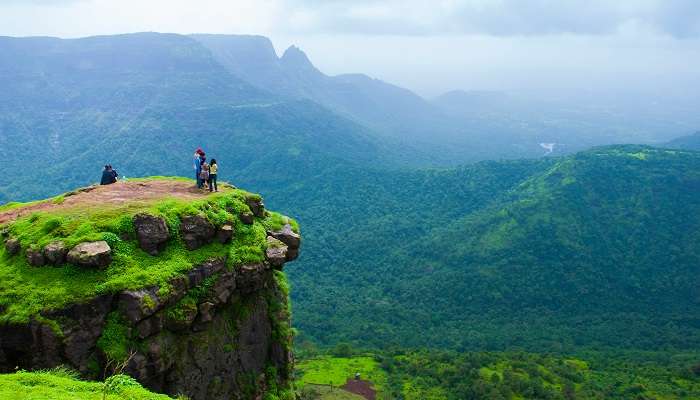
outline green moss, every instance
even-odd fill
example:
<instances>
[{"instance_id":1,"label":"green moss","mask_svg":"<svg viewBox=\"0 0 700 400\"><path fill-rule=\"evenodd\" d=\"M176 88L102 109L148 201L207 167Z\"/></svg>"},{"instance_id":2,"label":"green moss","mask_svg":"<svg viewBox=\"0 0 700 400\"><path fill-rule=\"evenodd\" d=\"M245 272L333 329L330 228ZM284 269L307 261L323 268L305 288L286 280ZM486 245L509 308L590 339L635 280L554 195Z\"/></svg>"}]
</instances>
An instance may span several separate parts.
<instances>
[{"instance_id":1,"label":"green moss","mask_svg":"<svg viewBox=\"0 0 700 400\"><path fill-rule=\"evenodd\" d=\"M269 211L267 216L263 222L264 226L269 230L276 231L281 230L286 224L290 224L294 232L299 233L299 227L297 222L293 219L278 213L271 211Z\"/></svg>"},{"instance_id":2,"label":"green moss","mask_svg":"<svg viewBox=\"0 0 700 400\"><path fill-rule=\"evenodd\" d=\"M176 321L184 321L187 315L189 315L196 310L199 303L203 301L210 292L212 287L218 279L220 275L216 274L207 278L198 286L189 290L181 300L173 306L166 310L166 314L167 318Z\"/></svg>"},{"instance_id":3,"label":"green moss","mask_svg":"<svg viewBox=\"0 0 700 400\"><path fill-rule=\"evenodd\" d=\"M127 359L132 343L129 337L129 329L119 312L115 311L108 315L106 325L97 343L97 347L103 351L109 360L120 362Z\"/></svg>"},{"instance_id":4,"label":"green moss","mask_svg":"<svg viewBox=\"0 0 700 400\"><path fill-rule=\"evenodd\" d=\"M245 264L262 262L265 258L266 228L282 217L275 213L264 219L257 219L253 225L245 225L238 220L238 212L247 208L244 199L252 195L242 190L229 188L196 200L190 200L168 197L145 202L126 202L117 206L106 206L63 205L48 212L42 211L25 216L7 225L11 236L19 239L23 249L32 248L41 249L53 241L61 241L69 248L86 241L106 240L112 249L114 262L105 270L84 269L69 265L53 268L38 268L29 266L23 254L10 257L0 245L0 311L0 322L24 323L32 316L44 310L59 309L71 303L90 299L100 294L157 285L168 291L167 282L176 276L183 275L194 266L212 258L227 258L227 267L232 268ZM201 214L217 226L228 223L233 225L236 233L233 241L226 245L212 243L194 251L188 251L181 241L179 231L181 216ZM135 240L133 215L144 212L165 218L172 237L163 251L156 258L141 250ZM8 204L0 209L5 210L27 206Z\"/></svg>"},{"instance_id":5,"label":"green moss","mask_svg":"<svg viewBox=\"0 0 700 400\"><path fill-rule=\"evenodd\" d=\"M79 380L76 373L61 368L47 371L29 372L22 371L12 374L0 374L0 399L27 400L120 400L124 399L137 400L165 400L171 398L164 395L153 393L146 390L132 378L122 375L111 376L106 382L91 382Z\"/></svg>"}]
</instances>

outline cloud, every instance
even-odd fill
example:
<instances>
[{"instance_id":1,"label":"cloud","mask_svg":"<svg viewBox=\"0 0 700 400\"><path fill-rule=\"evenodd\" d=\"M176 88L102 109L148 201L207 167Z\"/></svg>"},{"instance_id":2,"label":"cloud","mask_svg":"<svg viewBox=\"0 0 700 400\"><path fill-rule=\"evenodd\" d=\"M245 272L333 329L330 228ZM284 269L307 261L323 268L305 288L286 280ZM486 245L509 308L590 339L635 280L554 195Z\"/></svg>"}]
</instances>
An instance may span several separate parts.
<instances>
[{"instance_id":1,"label":"cloud","mask_svg":"<svg viewBox=\"0 0 700 400\"><path fill-rule=\"evenodd\" d=\"M418 0L358 0L351 2L336 0L292 0L286 3L288 18L281 22L285 29L297 32L325 32L371 34L417 35L458 34L480 34L500 36L573 34L597 35L612 34L631 26L677 37L694 37L700 35L700 8L696 0L455 0L434 0L429 2Z\"/></svg>"},{"instance_id":2,"label":"cloud","mask_svg":"<svg viewBox=\"0 0 700 400\"><path fill-rule=\"evenodd\" d=\"M2 2L0 5L10 5L33 6L58 6L71 5L75 3L86 2L91 0L2 0Z\"/></svg>"}]
</instances>

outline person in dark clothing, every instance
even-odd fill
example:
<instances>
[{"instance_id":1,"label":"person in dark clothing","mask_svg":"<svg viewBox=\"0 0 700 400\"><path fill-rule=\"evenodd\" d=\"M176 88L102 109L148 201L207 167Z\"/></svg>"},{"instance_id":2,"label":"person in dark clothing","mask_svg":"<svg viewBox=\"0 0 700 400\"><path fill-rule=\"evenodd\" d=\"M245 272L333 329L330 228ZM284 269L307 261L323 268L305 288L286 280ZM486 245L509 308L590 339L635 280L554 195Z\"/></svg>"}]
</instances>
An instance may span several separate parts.
<instances>
[{"instance_id":1,"label":"person in dark clothing","mask_svg":"<svg viewBox=\"0 0 700 400\"><path fill-rule=\"evenodd\" d=\"M110 163L108 166L110 170L111 171L114 178L114 182L113 183L117 181L118 177L119 176L117 171L113 169L112 165Z\"/></svg>"},{"instance_id":2,"label":"person in dark clothing","mask_svg":"<svg viewBox=\"0 0 700 400\"><path fill-rule=\"evenodd\" d=\"M218 192L217 178L218 166L216 160L217 159L212 159L209 168L209 181L208 181L210 192L214 191Z\"/></svg>"},{"instance_id":3,"label":"person in dark clothing","mask_svg":"<svg viewBox=\"0 0 700 400\"><path fill-rule=\"evenodd\" d=\"M116 171L113 170L110 165L105 165L104 169L102 173L102 176L100 184L103 185L107 185L115 183L117 181L115 173Z\"/></svg>"}]
</instances>

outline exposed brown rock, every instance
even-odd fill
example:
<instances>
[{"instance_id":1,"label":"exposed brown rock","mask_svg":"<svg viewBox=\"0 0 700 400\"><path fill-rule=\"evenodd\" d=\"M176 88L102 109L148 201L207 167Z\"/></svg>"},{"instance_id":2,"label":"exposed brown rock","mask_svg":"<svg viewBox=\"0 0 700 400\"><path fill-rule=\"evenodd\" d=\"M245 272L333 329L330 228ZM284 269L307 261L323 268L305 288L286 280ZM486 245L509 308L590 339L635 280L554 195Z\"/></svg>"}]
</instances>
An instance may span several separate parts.
<instances>
[{"instance_id":1,"label":"exposed brown rock","mask_svg":"<svg viewBox=\"0 0 700 400\"><path fill-rule=\"evenodd\" d=\"M261 199L256 197L246 197L246 203L252 212L256 217L263 218L265 217L265 206Z\"/></svg>"},{"instance_id":2,"label":"exposed brown rock","mask_svg":"<svg viewBox=\"0 0 700 400\"><path fill-rule=\"evenodd\" d=\"M233 227L229 224L224 224L217 232L217 240L221 243L223 244L228 243L232 240L234 234Z\"/></svg>"},{"instance_id":3,"label":"exposed brown rock","mask_svg":"<svg viewBox=\"0 0 700 400\"><path fill-rule=\"evenodd\" d=\"M287 253L288 247L281 241L276 239L271 236L267 236L267 241L266 258L270 265L278 269L282 268L287 259Z\"/></svg>"},{"instance_id":4,"label":"exposed brown rock","mask_svg":"<svg viewBox=\"0 0 700 400\"><path fill-rule=\"evenodd\" d=\"M264 263L260 263L256 264L250 264L241 266L236 277L236 286L238 291L244 294L248 294L261 289L265 286L266 279L269 274L269 269Z\"/></svg>"},{"instance_id":5,"label":"exposed brown rock","mask_svg":"<svg viewBox=\"0 0 700 400\"><path fill-rule=\"evenodd\" d=\"M213 319L213 313L215 304L210 302L204 302L198 306L199 316L198 322L203 323L211 322Z\"/></svg>"},{"instance_id":6,"label":"exposed brown rock","mask_svg":"<svg viewBox=\"0 0 700 400\"><path fill-rule=\"evenodd\" d=\"M19 253L21 249L21 245L18 239L12 238L10 238L5 241L5 248L8 254L11 256L15 255Z\"/></svg>"},{"instance_id":7,"label":"exposed brown rock","mask_svg":"<svg viewBox=\"0 0 700 400\"><path fill-rule=\"evenodd\" d=\"M216 231L214 226L205 218L201 216L186 216L181 218L181 232L185 247L189 250L194 250L211 242L215 235Z\"/></svg>"},{"instance_id":8,"label":"exposed brown rock","mask_svg":"<svg viewBox=\"0 0 700 400\"><path fill-rule=\"evenodd\" d=\"M301 236L293 231L291 224L286 224L281 230L277 231L269 231L268 235L273 237L279 240L288 246L287 261L292 261L298 257L299 249L301 242Z\"/></svg>"},{"instance_id":9,"label":"exposed brown rock","mask_svg":"<svg viewBox=\"0 0 700 400\"><path fill-rule=\"evenodd\" d=\"M49 244L44 248L43 252L46 263L54 265L60 265L65 262L68 251L63 242L57 241L59 242L53 242Z\"/></svg>"},{"instance_id":10,"label":"exposed brown rock","mask_svg":"<svg viewBox=\"0 0 700 400\"><path fill-rule=\"evenodd\" d=\"M139 245L144 251L154 256L164 249L165 245L170 237L169 230L165 220L162 218L143 213L135 215L133 221Z\"/></svg>"},{"instance_id":11,"label":"exposed brown rock","mask_svg":"<svg viewBox=\"0 0 700 400\"><path fill-rule=\"evenodd\" d=\"M28 248L26 251L27 262L31 265L37 267L43 266L45 264L45 260L43 255L41 251L37 249L32 248Z\"/></svg>"},{"instance_id":12,"label":"exposed brown rock","mask_svg":"<svg viewBox=\"0 0 700 400\"><path fill-rule=\"evenodd\" d=\"M254 223L254 219L255 217L253 213L251 212L246 211L239 214L239 218L243 224L250 225Z\"/></svg>"},{"instance_id":13,"label":"exposed brown rock","mask_svg":"<svg viewBox=\"0 0 700 400\"><path fill-rule=\"evenodd\" d=\"M119 296L118 306L123 316L133 325L152 315L159 310L162 305L157 295L157 288L151 286L151 288L123 291Z\"/></svg>"},{"instance_id":14,"label":"exposed brown rock","mask_svg":"<svg viewBox=\"0 0 700 400\"><path fill-rule=\"evenodd\" d=\"M103 268L108 266L111 262L111 249L106 241L98 241L96 242L87 242L79 244L68 252L67 257L68 262L77 266L95 268Z\"/></svg>"}]
</instances>

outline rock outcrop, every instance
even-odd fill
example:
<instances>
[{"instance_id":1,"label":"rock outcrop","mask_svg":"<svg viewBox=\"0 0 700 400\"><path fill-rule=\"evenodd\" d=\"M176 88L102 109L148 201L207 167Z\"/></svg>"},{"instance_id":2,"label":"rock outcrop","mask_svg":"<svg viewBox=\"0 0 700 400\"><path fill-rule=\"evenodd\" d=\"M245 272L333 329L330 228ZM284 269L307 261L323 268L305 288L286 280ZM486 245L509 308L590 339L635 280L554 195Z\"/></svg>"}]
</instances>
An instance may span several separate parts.
<instances>
[{"instance_id":1,"label":"rock outcrop","mask_svg":"<svg viewBox=\"0 0 700 400\"><path fill-rule=\"evenodd\" d=\"M170 251L163 253L164 246L174 246L179 258L191 253L199 260L188 267L180 264L159 280L132 281L114 289L114 283L89 298L81 298L57 308L49 308L33 313L24 323L18 318L0 324L0 372L10 372L18 368L30 370L51 368L62 365L79 371L84 378L103 379L103 372L112 373L115 366L124 363L124 372L134 377L150 390L171 395L184 394L193 400L242 399L261 399L271 390L276 394L290 388L292 366L290 321L282 269L299 249L300 237L289 224L279 231L270 231L263 235L248 235L249 242L239 243L246 234L235 231L245 225L256 225L246 228L262 234L271 221L257 219L271 216L258 197L240 198L236 209L249 205L251 219L230 211L216 224L205 216L216 205L208 205L197 215L179 215L179 233L171 231L163 217L140 212L129 217L134 229L124 229L128 234L106 233L103 241L83 242L69 249L63 240L53 240L42 248L36 244L27 244L25 252L9 230L5 237L4 257L22 257L39 272L44 268L70 268L66 263L88 268L106 269L105 275L113 274L137 246L152 256L137 255L139 262L153 261L148 269L166 266ZM255 262L245 262L245 253L237 254L239 247L244 251L263 251L249 257ZM201 262L207 255L207 249L212 249L212 256ZM7 311L0 306L0 314Z\"/></svg>"},{"instance_id":2,"label":"rock outcrop","mask_svg":"<svg viewBox=\"0 0 700 400\"><path fill-rule=\"evenodd\" d=\"M44 248L43 252L45 260L48 264L56 265L60 265L65 262L68 250L62 241L57 241L49 244Z\"/></svg>"},{"instance_id":3,"label":"rock outcrop","mask_svg":"<svg viewBox=\"0 0 700 400\"><path fill-rule=\"evenodd\" d=\"M21 250L21 246L20 241L14 238L10 238L6 240L5 245L6 250L8 254L8 255L13 256L17 254Z\"/></svg>"},{"instance_id":4,"label":"rock outcrop","mask_svg":"<svg viewBox=\"0 0 700 400\"><path fill-rule=\"evenodd\" d=\"M110 247L106 241L97 241L95 242L85 242L76 246L67 253L67 260L68 262L77 266L92 268L105 268L110 264L112 260Z\"/></svg>"},{"instance_id":5,"label":"rock outcrop","mask_svg":"<svg viewBox=\"0 0 700 400\"><path fill-rule=\"evenodd\" d=\"M148 253L155 256L163 249L170 236L169 230L165 220L163 218L154 216L149 214L142 213L134 216L133 222L138 242L141 248Z\"/></svg>"},{"instance_id":6,"label":"rock outcrop","mask_svg":"<svg viewBox=\"0 0 700 400\"><path fill-rule=\"evenodd\" d=\"M181 219L181 228L182 238L188 250L195 250L202 246L211 242L215 236L216 230L212 223L211 223L203 217L198 215L193 216L186 216Z\"/></svg>"}]
</instances>

